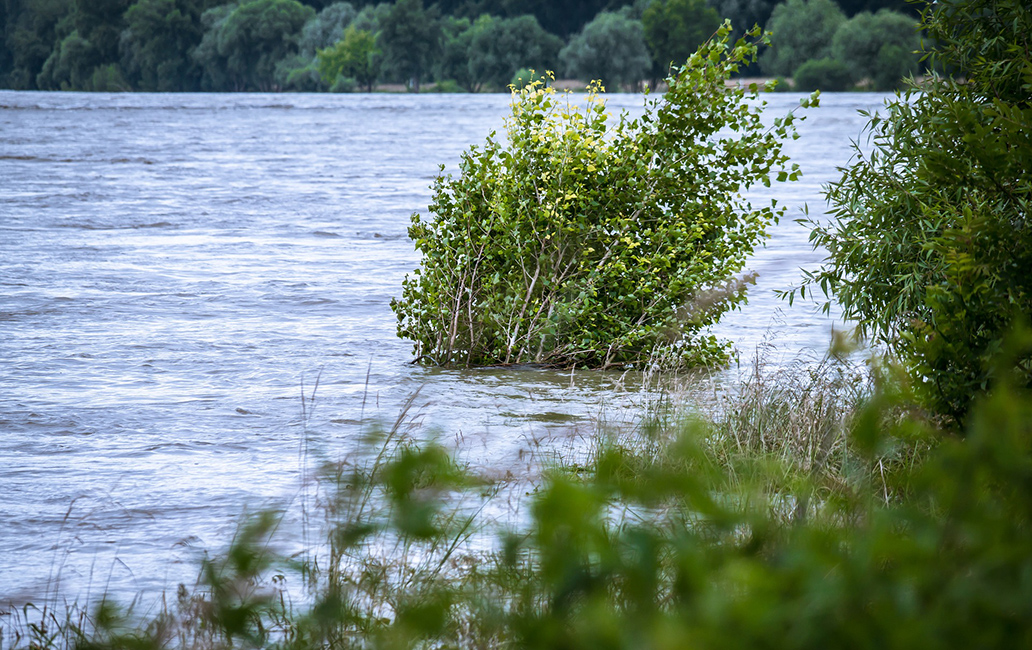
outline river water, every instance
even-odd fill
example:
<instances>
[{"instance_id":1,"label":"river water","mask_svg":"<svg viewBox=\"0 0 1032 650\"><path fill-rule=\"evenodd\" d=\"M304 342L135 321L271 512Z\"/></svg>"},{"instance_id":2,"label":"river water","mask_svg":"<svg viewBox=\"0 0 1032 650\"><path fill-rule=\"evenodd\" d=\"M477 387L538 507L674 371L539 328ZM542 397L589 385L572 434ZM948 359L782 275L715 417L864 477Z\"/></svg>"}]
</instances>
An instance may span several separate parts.
<instances>
[{"instance_id":1,"label":"river water","mask_svg":"<svg viewBox=\"0 0 1032 650\"><path fill-rule=\"evenodd\" d=\"M294 501L307 459L299 459L300 440L307 434L315 457L334 458L355 446L372 421L395 419L407 398L421 389L411 416L414 429L457 445L470 464L503 473L531 447L568 444L593 432L599 420L632 417L640 399L633 379L618 373L428 369L410 364L412 345L397 338L389 302L419 260L406 234L411 212L425 210L438 164L454 165L463 149L503 126L507 95L206 95L23 93L0 91L0 598L0 602L35 600L56 594L79 600L107 589L122 596L165 589L195 576L198 555L224 546L243 511ZM805 205L818 214L824 209L820 189L848 159L865 120L857 111L881 106L882 95L831 93L800 127L801 138L785 147L804 172L803 180L770 190L790 211L747 267L760 273L746 308L728 315L716 333L734 339L745 358L764 340L775 340L783 358L825 350L834 321L806 306L788 307L772 294L799 281L799 267L814 267L822 257L807 244L807 231L793 222ZM767 95L772 118L798 105L799 94ZM617 94L608 99L613 110L639 108L641 97ZM311 396L318 378L315 401L302 410L301 391Z\"/></svg>"}]
</instances>

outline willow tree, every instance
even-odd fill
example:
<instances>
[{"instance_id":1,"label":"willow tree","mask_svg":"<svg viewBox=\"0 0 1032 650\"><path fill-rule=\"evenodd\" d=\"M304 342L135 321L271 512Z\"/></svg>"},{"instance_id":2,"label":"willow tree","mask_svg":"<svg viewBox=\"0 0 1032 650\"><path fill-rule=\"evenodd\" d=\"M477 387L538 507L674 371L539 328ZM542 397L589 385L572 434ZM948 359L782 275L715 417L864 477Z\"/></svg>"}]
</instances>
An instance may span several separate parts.
<instances>
[{"instance_id":1,"label":"willow tree","mask_svg":"<svg viewBox=\"0 0 1032 650\"><path fill-rule=\"evenodd\" d=\"M841 303L845 317L856 322L860 332L886 346L909 369L920 396L932 411L958 422L964 421L974 401L999 379L995 362L1011 327L1032 315L1032 175L1032 8L1023 0L941 0L924 8L922 22L932 64L957 76L934 75L922 85L912 84L870 120L867 131L872 146L862 151L827 192L834 220L813 222L812 242L830 252L825 266L810 275L801 291L821 290ZM1032 387L1032 357L1024 356L1017 364L1018 383Z\"/></svg>"}]
</instances>

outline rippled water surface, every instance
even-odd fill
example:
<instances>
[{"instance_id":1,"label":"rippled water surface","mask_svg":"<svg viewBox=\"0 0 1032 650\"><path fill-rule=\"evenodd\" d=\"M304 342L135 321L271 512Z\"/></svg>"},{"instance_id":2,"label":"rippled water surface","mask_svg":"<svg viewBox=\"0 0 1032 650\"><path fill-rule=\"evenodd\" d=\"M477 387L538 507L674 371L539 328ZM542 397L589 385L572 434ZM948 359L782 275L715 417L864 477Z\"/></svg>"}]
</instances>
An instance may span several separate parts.
<instances>
[{"instance_id":1,"label":"rippled water surface","mask_svg":"<svg viewBox=\"0 0 1032 650\"><path fill-rule=\"evenodd\" d=\"M449 441L457 439L470 462L501 471L537 439L589 434L599 414L635 408L633 382L614 373L522 371L442 371L409 365L412 345L396 338L389 302L418 260L406 233L411 212L425 210L438 164L454 165L463 149L503 125L508 96L306 95L121 95L0 92L0 548L0 600L37 598L46 592L157 591L193 576L199 551L219 548L232 533L240 511L289 502L298 489L303 418L317 454L332 459L354 445L371 419L391 420L419 387L415 421ZM804 180L770 190L790 212L748 267L761 275L745 310L728 315L717 333L734 339L745 356L771 332L784 355L825 348L833 322L805 307L788 308L771 293L799 281L799 267L818 263L804 229L792 222L805 204L818 213L824 208L819 189L847 162L864 120L856 111L881 106L880 95L827 94L786 150L804 169ZM771 117L798 105L800 95L769 95ZM612 96L612 108L637 109L639 96ZM302 419L301 387L310 395L319 377L316 401Z\"/></svg>"}]
</instances>

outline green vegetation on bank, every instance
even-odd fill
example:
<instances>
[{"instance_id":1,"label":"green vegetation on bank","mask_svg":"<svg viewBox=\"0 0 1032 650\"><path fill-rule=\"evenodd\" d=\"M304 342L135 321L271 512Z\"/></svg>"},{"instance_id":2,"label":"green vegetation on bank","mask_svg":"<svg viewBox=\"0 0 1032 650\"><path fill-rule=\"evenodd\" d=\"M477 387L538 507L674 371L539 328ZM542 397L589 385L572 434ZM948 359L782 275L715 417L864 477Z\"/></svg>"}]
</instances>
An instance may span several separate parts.
<instances>
[{"instance_id":1,"label":"green vegetation on bank","mask_svg":"<svg viewBox=\"0 0 1032 650\"><path fill-rule=\"evenodd\" d=\"M949 420L963 423L974 399L1000 379L992 362L1014 320L1032 316L1032 175L1032 8L1022 0L957 0L929 5L923 15L927 39L937 46L929 53L935 65L956 72L961 80L935 75L919 88L912 86L871 119L868 130L871 145L858 150L854 162L828 190L834 221L808 220L812 242L830 252L826 265L809 276L801 291L822 290L841 304L845 317L856 322L860 331L882 343L909 369L923 405ZM1013 370L1020 385L1032 387L1032 357L1020 358Z\"/></svg>"},{"instance_id":2,"label":"green vegetation on bank","mask_svg":"<svg viewBox=\"0 0 1032 650\"><path fill-rule=\"evenodd\" d=\"M773 32L776 45L765 52L761 62L763 72L772 76L794 77L797 90L814 90L841 91L862 84L873 90L892 90L901 86L906 78L919 72L919 41L916 22L907 15L884 9L876 13L862 12L848 19L834 0L789 0L774 9L766 27Z\"/></svg>"},{"instance_id":3,"label":"green vegetation on bank","mask_svg":"<svg viewBox=\"0 0 1032 650\"><path fill-rule=\"evenodd\" d=\"M553 70L560 76L601 81L611 91L657 85L674 65L679 65L727 19L734 25L736 38L756 24L774 30L772 53L739 74L767 74L790 77L807 61L829 58L850 72L849 85L890 89L917 66L914 16L907 14L904 0L741 0L594 0L572 3L531 0L444 0L428 5L422 0L369 1L283 0L0 0L0 88L95 91L332 91L369 90L380 84L401 84L416 92L431 82L437 90L504 91L519 69ZM824 18L840 26L842 46L830 47L837 36Z\"/></svg>"},{"instance_id":4,"label":"green vegetation on bank","mask_svg":"<svg viewBox=\"0 0 1032 650\"><path fill-rule=\"evenodd\" d=\"M650 403L636 429L595 432L588 458L553 463L541 478L515 483L476 476L441 447L404 436L404 416L370 445L322 469L316 495L304 494L309 522L320 521L318 542L289 557L275 552L276 515L248 519L227 551L204 560L197 586L185 587L157 614L136 616L108 600L56 611L51 603L8 611L0 622L0 648L384 648L669 649L692 648L1021 648L1032 646L1032 335L1024 322L1030 311L1029 165L1032 154L1032 10L1021 0L938 1L922 14L934 58L964 81L934 77L921 94L903 94L869 124L873 149L863 150L828 192L835 218L830 224L812 223L814 240L827 246L831 257L804 287L835 294L863 332L886 344L898 362L872 360L867 374L858 376L833 355L825 363L770 377L762 368L735 390L718 394L716 409L685 398ZM533 141L535 123L554 126L540 107L555 96L533 86L518 96L516 117L534 118L517 135ZM724 73L717 40L679 74L712 80ZM514 497L511 520L489 520L483 514L493 499ZM491 169L493 149L466 158L469 170ZM571 132L554 129L537 134L541 140ZM590 112L576 124L592 125Z\"/></svg>"},{"instance_id":5,"label":"green vegetation on bank","mask_svg":"<svg viewBox=\"0 0 1032 650\"><path fill-rule=\"evenodd\" d=\"M347 457L325 466L308 498L311 547L289 557L277 550L278 514L268 513L245 521L229 548L204 560L196 585L182 587L158 612L142 614L106 598L80 607L38 604L7 611L0 620L0 649L33 649L416 648L636 649L643 648L1018 648L1032 643L1032 394L1006 382L977 402L961 437L947 435L919 416L885 371L868 391L833 361L815 373L758 376L737 396L725 397L708 424L655 403L634 432L593 432L600 441L585 462L553 464L540 480L509 485L470 474L441 447L406 438L404 419ZM502 521L488 519L485 507L508 490L524 501ZM1032 349L1032 335L1018 331L998 358L1001 365Z\"/></svg>"}]
</instances>

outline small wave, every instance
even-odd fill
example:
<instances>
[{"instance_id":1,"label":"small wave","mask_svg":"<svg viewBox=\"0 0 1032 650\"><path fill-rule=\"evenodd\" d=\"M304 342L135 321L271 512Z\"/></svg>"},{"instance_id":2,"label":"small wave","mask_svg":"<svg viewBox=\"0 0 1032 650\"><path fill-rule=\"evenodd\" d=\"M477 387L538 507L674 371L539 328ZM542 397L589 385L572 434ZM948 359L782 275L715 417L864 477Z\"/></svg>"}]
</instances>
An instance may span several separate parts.
<instances>
[{"instance_id":1,"label":"small wave","mask_svg":"<svg viewBox=\"0 0 1032 650\"><path fill-rule=\"evenodd\" d=\"M406 240L409 238L407 234L388 234L377 232L360 232L362 231L356 233L357 236L363 239L374 239L386 241L397 241Z\"/></svg>"},{"instance_id":2,"label":"small wave","mask_svg":"<svg viewBox=\"0 0 1032 650\"><path fill-rule=\"evenodd\" d=\"M73 159L65 158L54 158L26 155L0 155L0 161L4 160L51 163L65 163L80 162Z\"/></svg>"},{"instance_id":3,"label":"small wave","mask_svg":"<svg viewBox=\"0 0 1032 650\"><path fill-rule=\"evenodd\" d=\"M288 110L297 109L296 105L283 103L257 103L253 104L245 102L234 103L214 106L214 110L223 111L248 110L261 109ZM206 110L212 110L210 108Z\"/></svg>"},{"instance_id":4,"label":"small wave","mask_svg":"<svg viewBox=\"0 0 1032 650\"><path fill-rule=\"evenodd\" d=\"M54 226L60 228L77 229L92 231L129 230L161 228L169 228L174 227L173 223L165 221L158 221L160 222L132 224L113 224L83 223L67 223L57 224Z\"/></svg>"},{"instance_id":5,"label":"small wave","mask_svg":"<svg viewBox=\"0 0 1032 650\"><path fill-rule=\"evenodd\" d=\"M79 163L98 164L102 163L115 164L133 164L154 165L155 161L145 158L138 157L132 158L126 157L122 157L105 160L101 159L79 158L59 158L43 156L10 154L0 155L0 161L40 162L41 163Z\"/></svg>"},{"instance_id":6,"label":"small wave","mask_svg":"<svg viewBox=\"0 0 1032 650\"><path fill-rule=\"evenodd\" d=\"M341 238L342 236L338 234L333 232L323 231L314 231L313 235L318 237L337 238Z\"/></svg>"}]
</instances>

